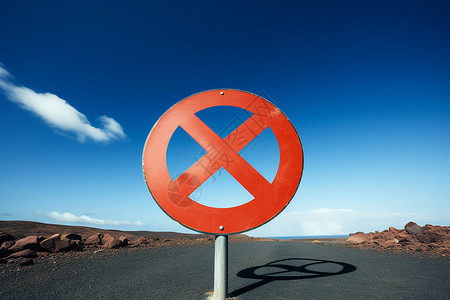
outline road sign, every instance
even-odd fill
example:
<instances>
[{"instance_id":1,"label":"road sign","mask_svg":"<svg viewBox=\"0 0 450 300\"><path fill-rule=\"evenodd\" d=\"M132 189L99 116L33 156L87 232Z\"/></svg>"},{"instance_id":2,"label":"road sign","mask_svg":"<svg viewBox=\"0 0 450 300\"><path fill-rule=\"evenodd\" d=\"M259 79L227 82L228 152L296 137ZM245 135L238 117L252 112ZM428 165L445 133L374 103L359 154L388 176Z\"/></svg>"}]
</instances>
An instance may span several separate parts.
<instances>
[{"instance_id":1,"label":"road sign","mask_svg":"<svg viewBox=\"0 0 450 300\"><path fill-rule=\"evenodd\" d=\"M145 179L150 192L161 209L172 218L188 228L205 233L224 235L238 233L253 229L269 221L281 212L288 204L294 195L300 182L303 168L303 154L300 140L295 129L287 117L273 104L259 96L243 91L225 89L205 91L186 98L172 106L156 123L148 136L143 153L143 170ZM189 198L189 195L223 166L255 199L239 206L226 208L218 208L202 205ZM244 159L237 153L269 126L276 137L280 152L279 166L275 178L270 183ZM205 149L207 153L175 180L171 179L167 166L166 153L171 138L178 126L182 128ZM234 106L247 110L251 116L243 123L223 139L197 117L196 112L215 106Z\"/></svg>"}]
</instances>

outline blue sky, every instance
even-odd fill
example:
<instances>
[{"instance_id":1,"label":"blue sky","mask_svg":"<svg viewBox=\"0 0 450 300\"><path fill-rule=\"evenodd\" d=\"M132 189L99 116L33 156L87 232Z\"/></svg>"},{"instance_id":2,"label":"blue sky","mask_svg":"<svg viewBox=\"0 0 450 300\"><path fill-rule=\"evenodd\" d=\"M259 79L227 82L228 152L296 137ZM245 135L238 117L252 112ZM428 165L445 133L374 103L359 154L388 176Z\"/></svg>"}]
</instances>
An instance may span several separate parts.
<instances>
[{"instance_id":1,"label":"blue sky","mask_svg":"<svg viewBox=\"0 0 450 300\"><path fill-rule=\"evenodd\" d=\"M385 229L389 226L401 227L411 220L421 224L450 225L450 38L449 3L445 1L312 1L242 2L196 1L192 2L108 1L44 2L10 1L0 9L0 166L0 220L25 220L120 229L191 232L166 216L153 201L144 182L141 166L142 150L149 131L163 113L181 99L206 89L234 88L262 95L277 105L289 118L299 133L304 149L305 161L303 177L299 189L288 207L273 221L248 233L257 236L326 235ZM249 201L249 194L223 170L198 190L199 202L227 206ZM242 152L242 156L268 179L276 173L279 152L272 132L266 131ZM175 176L195 161L202 149L183 132L177 132L169 146L169 171ZM216 131L224 130L244 112L236 109L203 110L201 118Z\"/></svg>"}]
</instances>

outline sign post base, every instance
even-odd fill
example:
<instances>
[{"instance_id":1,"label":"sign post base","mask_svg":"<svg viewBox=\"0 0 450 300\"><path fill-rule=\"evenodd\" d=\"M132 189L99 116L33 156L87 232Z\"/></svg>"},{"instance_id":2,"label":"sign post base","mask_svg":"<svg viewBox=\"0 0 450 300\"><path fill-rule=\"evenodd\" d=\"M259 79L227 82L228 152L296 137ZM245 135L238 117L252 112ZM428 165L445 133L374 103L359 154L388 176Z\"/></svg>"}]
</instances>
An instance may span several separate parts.
<instances>
[{"instance_id":1,"label":"sign post base","mask_svg":"<svg viewBox=\"0 0 450 300\"><path fill-rule=\"evenodd\" d=\"M215 248L214 271L214 300L225 300L227 296L228 290L228 235L215 235Z\"/></svg>"}]
</instances>

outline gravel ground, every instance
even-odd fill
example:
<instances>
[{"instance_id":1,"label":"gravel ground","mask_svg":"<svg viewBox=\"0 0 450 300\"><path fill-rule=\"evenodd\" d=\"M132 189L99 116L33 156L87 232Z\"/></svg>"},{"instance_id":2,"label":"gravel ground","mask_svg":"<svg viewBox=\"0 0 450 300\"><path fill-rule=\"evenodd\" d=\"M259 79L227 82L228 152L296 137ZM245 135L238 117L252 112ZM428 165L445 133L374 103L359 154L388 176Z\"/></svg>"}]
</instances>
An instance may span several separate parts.
<instances>
[{"instance_id":1,"label":"gravel ground","mask_svg":"<svg viewBox=\"0 0 450 300\"><path fill-rule=\"evenodd\" d=\"M243 242L229 244L229 294L237 299L424 299L450 299L450 260L445 258L351 248L330 244L320 244L289 242ZM23 267L0 265L0 299L186 299L204 299L213 289L213 269L214 245L189 245L168 247L124 249L51 256L39 261L34 265Z\"/></svg>"}]
</instances>

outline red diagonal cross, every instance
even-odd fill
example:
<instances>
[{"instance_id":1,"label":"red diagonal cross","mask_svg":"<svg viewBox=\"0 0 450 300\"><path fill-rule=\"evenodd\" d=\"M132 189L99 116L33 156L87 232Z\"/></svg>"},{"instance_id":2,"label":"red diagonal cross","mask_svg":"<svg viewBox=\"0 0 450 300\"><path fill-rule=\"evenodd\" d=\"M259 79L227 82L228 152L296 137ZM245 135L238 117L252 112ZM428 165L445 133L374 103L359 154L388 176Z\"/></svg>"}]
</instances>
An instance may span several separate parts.
<instances>
[{"instance_id":1,"label":"red diagonal cross","mask_svg":"<svg viewBox=\"0 0 450 300\"><path fill-rule=\"evenodd\" d=\"M189 117L184 118L180 125L184 130L206 150L212 144L229 158L228 163L218 160L212 165L208 160L208 153L203 156L174 181L174 185L179 186L179 195L186 198L218 170L223 167L251 194L256 198L267 196L271 184L242 157L237 153L241 150L265 129L268 125L261 126L257 116L253 115L226 137L222 139L210 128L194 114ZM232 138L238 134L244 135L244 140ZM186 182L185 178L191 178L196 177L195 182ZM207 172L205 172L205 165L207 165Z\"/></svg>"}]
</instances>

